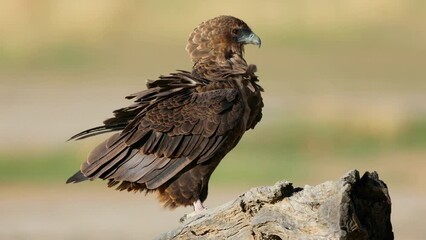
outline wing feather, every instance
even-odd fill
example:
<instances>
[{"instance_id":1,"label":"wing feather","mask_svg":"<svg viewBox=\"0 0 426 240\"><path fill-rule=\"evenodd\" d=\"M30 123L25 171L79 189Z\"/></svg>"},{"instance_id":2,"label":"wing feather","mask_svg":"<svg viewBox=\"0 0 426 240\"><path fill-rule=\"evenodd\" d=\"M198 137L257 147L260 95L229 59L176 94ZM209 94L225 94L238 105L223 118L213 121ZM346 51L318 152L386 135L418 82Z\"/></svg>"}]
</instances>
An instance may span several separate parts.
<instances>
[{"instance_id":1,"label":"wing feather","mask_svg":"<svg viewBox=\"0 0 426 240\"><path fill-rule=\"evenodd\" d=\"M128 176L132 174L132 169L135 169L135 167L141 164L144 166L148 165L154 161L155 157L156 156L148 155L144 155L143 153L139 152L118 167L116 171L113 173L111 177L119 181L126 180L126 176Z\"/></svg>"},{"instance_id":2,"label":"wing feather","mask_svg":"<svg viewBox=\"0 0 426 240\"><path fill-rule=\"evenodd\" d=\"M133 145L137 143L139 141L145 142L144 139L145 137L148 138L152 136L152 131L147 130L143 129L139 129L135 131L133 132L135 133L129 135L126 139L125 141L128 146Z\"/></svg>"},{"instance_id":3,"label":"wing feather","mask_svg":"<svg viewBox=\"0 0 426 240\"><path fill-rule=\"evenodd\" d=\"M167 134L162 134L162 139L157 150L156 150L155 154L160 157L164 156L166 149L168 148L172 138Z\"/></svg>"},{"instance_id":4,"label":"wing feather","mask_svg":"<svg viewBox=\"0 0 426 240\"><path fill-rule=\"evenodd\" d=\"M146 177L141 178L138 182L142 182L146 183L147 188L150 189L155 189L165 183L169 180L185 167L192 162L188 159L184 157L180 157L182 158L174 159L174 161L170 161L168 165L163 168L155 174L150 175L151 178L144 178Z\"/></svg>"},{"instance_id":5,"label":"wing feather","mask_svg":"<svg viewBox=\"0 0 426 240\"><path fill-rule=\"evenodd\" d=\"M190 154L192 151L199 143L202 139L200 135L192 135L190 140L187 146L182 154L182 155L186 157L190 157Z\"/></svg>"},{"instance_id":6,"label":"wing feather","mask_svg":"<svg viewBox=\"0 0 426 240\"><path fill-rule=\"evenodd\" d=\"M204 152L202 158L201 157L197 163L202 163L210 159L210 158L222 145L225 142L226 138L227 137L222 136L218 136L214 144L208 151Z\"/></svg>"},{"instance_id":7,"label":"wing feather","mask_svg":"<svg viewBox=\"0 0 426 240\"><path fill-rule=\"evenodd\" d=\"M153 169L157 165L156 162L159 158L153 154L148 155L140 154L140 155L137 160L138 162L137 164L130 167L124 166L125 165L122 166L123 170L120 175L116 178L114 179L119 180L123 180L132 182L136 181Z\"/></svg>"},{"instance_id":8,"label":"wing feather","mask_svg":"<svg viewBox=\"0 0 426 240\"><path fill-rule=\"evenodd\" d=\"M189 159L194 160L198 158L203 150L204 150L207 145L209 141L209 139L204 137L200 137L198 142L196 146L194 146L190 153L190 155L188 157Z\"/></svg>"},{"instance_id":9,"label":"wing feather","mask_svg":"<svg viewBox=\"0 0 426 240\"><path fill-rule=\"evenodd\" d=\"M109 148L105 148L105 153L101 153L102 156L100 157L91 153L89 156L87 161L82 164L81 169L84 175L93 179L93 175L95 175L98 170L109 163L109 162L117 156L121 155L124 152L129 150L127 145L123 144L125 143L121 143Z\"/></svg>"},{"instance_id":10,"label":"wing feather","mask_svg":"<svg viewBox=\"0 0 426 240\"><path fill-rule=\"evenodd\" d=\"M183 156L183 153L187 147L191 139L191 135L186 135L185 137L184 135L181 143L174 156L176 157Z\"/></svg>"},{"instance_id":11,"label":"wing feather","mask_svg":"<svg viewBox=\"0 0 426 240\"><path fill-rule=\"evenodd\" d=\"M170 143L168 145L167 149L165 150L164 155L169 158L173 156L173 154L176 150L180 144L184 136L182 135L177 136L171 137Z\"/></svg>"},{"instance_id":12,"label":"wing feather","mask_svg":"<svg viewBox=\"0 0 426 240\"><path fill-rule=\"evenodd\" d=\"M192 162L199 164L211 158L220 148L226 140L230 130L238 125L242 115L242 110L237 91L228 82L218 83L198 79L186 72L180 72L169 76L162 76L158 81L149 81L147 85L150 89L128 96L129 99L135 98L135 104L118 110L114 112L114 117L105 121L105 129L109 129L109 124L127 124L122 129L123 131L112 136L93 150L82 167L83 174L91 179L98 177L111 180L110 185L115 185L119 182L136 182L140 184L146 184L147 189L154 189L160 186L172 178ZM134 186L127 184L120 184L119 189ZM78 138L86 137L84 132L78 136ZM96 134L96 130L89 133Z\"/></svg>"},{"instance_id":13,"label":"wing feather","mask_svg":"<svg viewBox=\"0 0 426 240\"><path fill-rule=\"evenodd\" d=\"M143 146L143 151L145 154L154 153L161 140L163 136L163 133L157 132L156 132L152 134L149 142L146 142Z\"/></svg>"},{"instance_id":14,"label":"wing feather","mask_svg":"<svg viewBox=\"0 0 426 240\"><path fill-rule=\"evenodd\" d=\"M111 175L115 173L121 165L125 163L125 159L130 159L134 157L139 151L139 149L131 149L129 154L123 157L118 156L112 161L105 166L100 170L98 172L94 177L98 177L102 179L109 179Z\"/></svg>"},{"instance_id":15,"label":"wing feather","mask_svg":"<svg viewBox=\"0 0 426 240\"><path fill-rule=\"evenodd\" d=\"M107 154L115 149L121 145L119 144L115 144L119 137L119 136L118 132L100 144L95 148L92 151L89 155L87 161L89 164L93 164L98 161L102 158L106 156Z\"/></svg>"}]
</instances>

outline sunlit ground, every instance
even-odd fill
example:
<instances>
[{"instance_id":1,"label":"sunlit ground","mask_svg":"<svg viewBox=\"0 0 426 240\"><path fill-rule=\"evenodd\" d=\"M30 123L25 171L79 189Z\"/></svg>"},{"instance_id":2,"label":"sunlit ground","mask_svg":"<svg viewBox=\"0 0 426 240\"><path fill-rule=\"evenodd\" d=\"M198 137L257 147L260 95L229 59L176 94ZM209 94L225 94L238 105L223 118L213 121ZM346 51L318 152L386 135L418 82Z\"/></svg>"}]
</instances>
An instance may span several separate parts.
<instances>
[{"instance_id":1,"label":"sunlit ground","mask_svg":"<svg viewBox=\"0 0 426 240\"><path fill-rule=\"evenodd\" d=\"M191 69L191 64L184 50L187 35L199 22L221 14L231 14L243 18L262 39L261 49L250 46L246 48L247 62L257 64L261 84L265 89L264 98L265 104L263 121L252 131L248 131L238 146L226 157L212 176L207 205L214 207L234 198L251 187L272 184L279 180L288 180L301 187L337 179L349 170L376 171L387 184L392 198L392 220L396 239L426 239L426 231L420 218L426 213L426 196L424 170L426 166L426 47L426 12L422 1L330 1L329 5L310 1L279 1L267 3L254 1L163 3L151 1L137 1L133 3L69 1L44 1L37 5L29 1L15 1L0 3L0 133L0 239L149 239L176 226L180 217L192 209L162 210L154 197L113 191L99 181L65 186L64 181L76 171L91 149L106 136L75 142L65 142L75 133L100 124L113 110L131 103L123 99L125 95L144 89L145 80L180 69Z\"/></svg>"}]
</instances>

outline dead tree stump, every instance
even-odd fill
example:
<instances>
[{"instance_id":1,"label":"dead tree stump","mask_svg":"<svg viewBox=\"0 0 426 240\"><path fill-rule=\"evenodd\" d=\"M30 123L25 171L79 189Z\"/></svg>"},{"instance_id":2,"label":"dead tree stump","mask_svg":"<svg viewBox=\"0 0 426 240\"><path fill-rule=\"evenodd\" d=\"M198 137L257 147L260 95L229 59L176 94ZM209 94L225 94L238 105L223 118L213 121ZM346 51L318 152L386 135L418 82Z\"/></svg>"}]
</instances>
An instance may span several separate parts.
<instances>
[{"instance_id":1,"label":"dead tree stump","mask_svg":"<svg viewBox=\"0 0 426 240\"><path fill-rule=\"evenodd\" d=\"M159 237L158 239L269 239L273 240L284 239L339 239L343 240L374 239L394 239L390 218L391 210L391 202L386 184L380 180L376 172L367 172L360 178L358 170L353 170L344 175L340 180L326 182L313 187L295 188L289 181L281 181L272 186L254 188L243 194L233 201L191 217L184 218L181 226Z\"/></svg>"}]
</instances>

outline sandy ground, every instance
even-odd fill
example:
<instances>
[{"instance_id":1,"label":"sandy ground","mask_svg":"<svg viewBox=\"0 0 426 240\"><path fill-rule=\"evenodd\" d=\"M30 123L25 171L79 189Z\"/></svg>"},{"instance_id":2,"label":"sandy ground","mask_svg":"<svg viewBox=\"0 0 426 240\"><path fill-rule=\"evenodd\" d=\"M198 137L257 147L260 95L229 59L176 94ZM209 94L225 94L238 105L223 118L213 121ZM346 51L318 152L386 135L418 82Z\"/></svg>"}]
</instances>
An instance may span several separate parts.
<instances>
[{"instance_id":1,"label":"sandy ground","mask_svg":"<svg viewBox=\"0 0 426 240\"><path fill-rule=\"evenodd\" d=\"M178 226L180 217L187 213L192 212L192 208L179 208L172 211L162 208L153 195L148 195L114 191L98 184L87 186L81 185L69 185L61 186L55 185L35 186L31 187L19 185L11 186L1 186L0 191L0 239L140 239L151 239L160 234ZM244 190L235 188L235 191L225 190L213 190L211 198L208 202L208 206L215 206L231 200Z\"/></svg>"},{"instance_id":2,"label":"sandy ground","mask_svg":"<svg viewBox=\"0 0 426 240\"><path fill-rule=\"evenodd\" d=\"M70 185L62 186L58 185L30 186L17 185L13 186L1 186L0 191L0 239L140 239L150 239L177 226L179 218L193 209L184 207L173 211L162 209L153 196L143 196L143 194L136 194L113 191L97 184L91 185ZM391 192L393 207L392 220L396 239L414 240L421 239L426 239L426 229L423 221L415 220L426 214L426 196L407 194L403 192ZM217 206L233 199L249 188L237 187L230 189L219 189L213 187L206 205L212 207Z\"/></svg>"}]
</instances>

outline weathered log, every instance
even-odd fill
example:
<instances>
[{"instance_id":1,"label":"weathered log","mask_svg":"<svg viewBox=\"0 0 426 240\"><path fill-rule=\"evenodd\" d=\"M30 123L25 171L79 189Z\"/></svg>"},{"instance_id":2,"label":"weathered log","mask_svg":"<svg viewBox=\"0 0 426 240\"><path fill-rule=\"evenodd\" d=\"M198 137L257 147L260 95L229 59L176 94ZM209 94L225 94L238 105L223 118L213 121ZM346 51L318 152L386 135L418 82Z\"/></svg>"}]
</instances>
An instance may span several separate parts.
<instances>
[{"instance_id":1,"label":"weathered log","mask_svg":"<svg viewBox=\"0 0 426 240\"><path fill-rule=\"evenodd\" d=\"M295 188L289 181L281 181L272 186L254 188L243 194L233 201L212 209L206 210L196 215L184 217L181 226L159 237L158 239L283 239L394 239L390 218L391 210L391 202L386 184L380 180L376 172L367 172L360 178L358 170L353 170L344 175L339 181L323 183L313 187Z\"/></svg>"}]
</instances>

